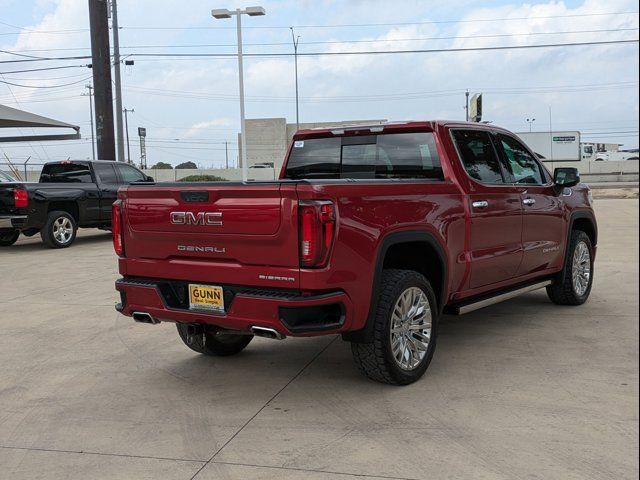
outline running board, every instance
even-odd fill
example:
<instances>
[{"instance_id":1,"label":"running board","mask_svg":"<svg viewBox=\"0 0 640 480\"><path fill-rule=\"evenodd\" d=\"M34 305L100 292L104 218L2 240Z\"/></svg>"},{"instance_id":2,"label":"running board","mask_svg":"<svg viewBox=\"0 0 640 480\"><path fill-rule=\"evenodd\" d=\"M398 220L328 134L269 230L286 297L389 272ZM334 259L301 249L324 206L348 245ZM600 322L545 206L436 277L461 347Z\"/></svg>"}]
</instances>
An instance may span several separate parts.
<instances>
[{"instance_id":1,"label":"running board","mask_svg":"<svg viewBox=\"0 0 640 480\"><path fill-rule=\"evenodd\" d=\"M536 283L495 295L496 296L487 297L468 303L464 303L446 308L445 313L457 315L461 315L492 305L514 298L523 294L544 288L552 284L552 280L547 280L545 281Z\"/></svg>"}]
</instances>

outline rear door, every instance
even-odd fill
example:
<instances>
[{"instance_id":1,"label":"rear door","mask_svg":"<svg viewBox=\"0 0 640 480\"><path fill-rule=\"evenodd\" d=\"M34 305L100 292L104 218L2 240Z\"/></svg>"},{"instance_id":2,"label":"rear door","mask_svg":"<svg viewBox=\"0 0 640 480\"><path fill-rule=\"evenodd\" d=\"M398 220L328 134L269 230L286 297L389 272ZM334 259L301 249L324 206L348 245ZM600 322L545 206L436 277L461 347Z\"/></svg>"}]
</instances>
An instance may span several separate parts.
<instances>
[{"instance_id":1,"label":"rear door","mask_svg":"<svg viewBox=\"0 0 640 480\"><path fill-rule=\"evenodd\" d=\"M101 196L100 201L100 218L110 223L111 215L111 208L113 203L117 197L117 192L122 183L116 172L115 166L115 162L95 162L93 166Z\"/></svg>"},{"instance_id":2,"label":"rear door","mask_svg":"<svg viewBox=\"0 0 640 480\"><path fill-rule=\"evenodd\" d=\"M452 133L459 155L469 179L470 229L469 250L471 266L470 289L478 288L508 280L516 276L522 257L522 210L521 195L518 188L508 183L507 173L496 149L491 133L478 129L455 129Z\"/></svg>"},{"instance_id":3,"label":"rear door","mask_svg":"<svg viewBox=\"0 0 640 480\"><path fill-rule=\"evenodd\" d=\"M506 163L513 182L518 187L523 207L523 232L522 236L523 256L518 275L525 275L562 265L563 253L562 245L566 237L565 209L562 195L556 194L551 178L531 152L517 139L509 135L498 133L497 138L499 147Z\"/></svg>"}]
</instances>

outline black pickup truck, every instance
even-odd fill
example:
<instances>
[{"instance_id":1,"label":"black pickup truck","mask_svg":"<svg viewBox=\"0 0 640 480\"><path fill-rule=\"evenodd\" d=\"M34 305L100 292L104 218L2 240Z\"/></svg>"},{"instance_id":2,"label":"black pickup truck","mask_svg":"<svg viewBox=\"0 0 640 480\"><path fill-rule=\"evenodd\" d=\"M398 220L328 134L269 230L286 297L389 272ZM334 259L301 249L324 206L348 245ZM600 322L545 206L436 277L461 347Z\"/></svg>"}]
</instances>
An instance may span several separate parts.
<instances>
[{"instance_id":1,"label":"black pickup truck","mask_svg":"<svg viewBox=\"0 0 640 480\"><path fill-rule=\"evenodd\" d=\"M9 246L15 243L21 233L30 237L40 232L44 244L51 248L65 248L73 243L78 228L92 228L111 229L111 207L116 198L119 186L137 182L149 182L154 180L131 165L110 161L60 161L45 164L38 183L10 181L6 178L0 180L0 246Z\"/></svg>"}]
</instances>

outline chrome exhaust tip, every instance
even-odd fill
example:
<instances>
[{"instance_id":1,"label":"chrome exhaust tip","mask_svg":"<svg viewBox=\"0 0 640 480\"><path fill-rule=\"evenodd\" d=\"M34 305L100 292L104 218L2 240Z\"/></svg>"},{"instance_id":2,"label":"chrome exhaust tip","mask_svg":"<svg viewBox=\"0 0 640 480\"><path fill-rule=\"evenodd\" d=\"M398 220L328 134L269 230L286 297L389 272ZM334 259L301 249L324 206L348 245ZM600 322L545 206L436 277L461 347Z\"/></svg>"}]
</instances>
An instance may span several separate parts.
<instances>
[{"instance_id":1,"label":"chrome exhaust tip","mask_svg":"<svg viewBox=\"0 0 640 480\"><path fill-rule=\"evenodd\" d=\"M136 322L141 323L154 324L158 324L161 322L160 321L152 317L149 313L143 312L133 312L132 317Z\"/></svg>"},{"instance_id":2,"label":"chrome exhaust tip","mask_svg":"<svg viewBox=\"0 0 640 480\"><path fill-rule=\"evenodd\" d=\"M253 326L249 328L252 333L257 336L277 340L282 340L286 338L286 336L271 328L257 326Z\"/></svg>"}]
</instances>

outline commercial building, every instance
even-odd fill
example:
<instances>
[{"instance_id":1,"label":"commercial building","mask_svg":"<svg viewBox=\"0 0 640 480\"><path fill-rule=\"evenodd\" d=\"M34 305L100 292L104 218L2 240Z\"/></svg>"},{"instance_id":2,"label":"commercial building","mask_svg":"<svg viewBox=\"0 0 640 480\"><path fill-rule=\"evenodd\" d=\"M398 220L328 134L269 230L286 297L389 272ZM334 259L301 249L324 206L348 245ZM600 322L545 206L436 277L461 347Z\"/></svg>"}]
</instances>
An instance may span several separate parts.
<instances>
[{"instance_id":1,"label":"commercial building","mask_svg":"<svg viewBox=\"0 0 640 480\"><path fill-rule=\"evenodd\" d=\"M260 119L247 119L245 124L247 152L247 160L249 168L275 168L276 173L282 166L289 143L298 128L295 123L287 123L285 118L264 118ZM307 129L331 126L366 124L381 124L387 121L383 119L375 120L358 120L327 122L301 123L298 129ZM239 158L242 158L241 145L241 135L238 133L238 144Z\"/></svg>"}]
</instances>

